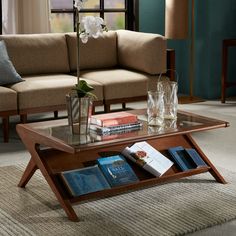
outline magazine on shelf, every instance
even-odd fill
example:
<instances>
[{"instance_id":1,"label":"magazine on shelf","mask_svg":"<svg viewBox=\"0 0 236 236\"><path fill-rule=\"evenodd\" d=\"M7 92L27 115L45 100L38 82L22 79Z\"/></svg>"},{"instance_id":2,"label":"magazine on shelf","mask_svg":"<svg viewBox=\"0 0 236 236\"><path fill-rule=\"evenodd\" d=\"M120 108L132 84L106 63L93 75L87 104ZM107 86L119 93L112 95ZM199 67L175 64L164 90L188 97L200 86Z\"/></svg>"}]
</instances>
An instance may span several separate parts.
<instances>
[{"instance_id":1,"label":"magazine on shelf","mask_svg":"<svg viewBox=\"0 0 236 236\"><path fill-rule=\"evenodd\" d=\"M113 155L115 156L103 157L98 159L97 161L100 168L109 183L112 187L133 183L139 181L138 177L136 175L131 167L125 159L125 158L120 155Z\"/></svg>"},{"instance_id":2,"label":"magazine on shelf","mask_svg":"<svg viewBox=\"0 0 236 236\"><path fill-rule=\"evenodd\" d=\"M90 123L96 125L104 127L109 126L115 126L124 124L135 123L139 120L138 119L137 115L131 113L125 112L112 112L114 113L109 113L96 115L92 115L90 121Z\"/></svg>"},{"instance_id":3,"label":"magazine on shelf","mask_svg":"<svg viewBox=\"0 0 236 236\"><path fill-rule=\"evenodd\" d=\"M179 168L183 171L184 171L201 167L206 166L208 165L203 161L203 160L195 149L186 148L188 149L186 149L181 146L176 146L178 147L173 147L168 149L168 151L175 162Z\"/></svg>"},{"instance_id":4,"label":"magazine on shelf","mask_svg":"<svg viewBox=\"0 0 236 236\"><path fill-rule=\"evenodd\" d=\"M75 197L93 192L99 191L110 188L110 186L97 164L93 166L86 167L84 168L78 169L62 172L61 171L61 176L63 181L71 195Z\"/></svg>"},{"instance_id":5,"label":"magazine on shelf","mask_svg":"<svg viewBox=\"0 0 236 236\"><path fill-rule=\"evenodd\" d=\"M135 130L139 130L143 125L143 123L138 121L139 122L125 124L121 125L114 126L110 126L104 127L92 124L90 124L90 129L98 133L99 134L104 135L115 134L116 132L120 132L128 130L129 131Z\"/></svg>"},{"instance_id":6,"label":"magazine on shelf","mask_svg":"<svg viewBox=\"0 0 236 236\"><path fill-rule=\"evenodd\" d=\"M143 141L144 142L138 142L129 147L126 147L121 153L132 161L136 163L147 171L154 175L158 177L164 174L174 163L157 150L154 148L149 144L147 142Z\"/></svg>"}]
</instances>

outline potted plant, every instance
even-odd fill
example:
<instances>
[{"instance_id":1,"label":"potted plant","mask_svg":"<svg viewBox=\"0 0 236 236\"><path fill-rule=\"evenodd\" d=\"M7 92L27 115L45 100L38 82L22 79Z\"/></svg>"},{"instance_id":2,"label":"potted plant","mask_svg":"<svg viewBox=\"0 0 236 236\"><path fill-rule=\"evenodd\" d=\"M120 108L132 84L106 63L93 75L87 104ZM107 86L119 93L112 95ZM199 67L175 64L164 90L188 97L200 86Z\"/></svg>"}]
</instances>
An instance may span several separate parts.
<instances>
[{"instance_id":1,"label":"potted plant","mask_svg":"<svg viewBox=\"0 0 236 236\"><path fill-rule=\"evenodd\" d=\"M93 99L97 97L91 92L95 89L84 80L80 80L80 63L79 59L80 49L79 45L81 40L82 43L86 43L90 37L97 38L102 35L103 31L107 31L107 29L103 19L99 17L90 16L86 16L82 18L81 23L79 21L79 12L82 7L87 0L75 0L74 6L76 10L77 45L77 53L78 57L77 62L77 84L72 88L72 92L66 96L68 115L69 124L73 133L82 135L83 134L87 134L89 129L89 125L90 117L92 113L92 107Z\"/></svg>"}]
</instances>

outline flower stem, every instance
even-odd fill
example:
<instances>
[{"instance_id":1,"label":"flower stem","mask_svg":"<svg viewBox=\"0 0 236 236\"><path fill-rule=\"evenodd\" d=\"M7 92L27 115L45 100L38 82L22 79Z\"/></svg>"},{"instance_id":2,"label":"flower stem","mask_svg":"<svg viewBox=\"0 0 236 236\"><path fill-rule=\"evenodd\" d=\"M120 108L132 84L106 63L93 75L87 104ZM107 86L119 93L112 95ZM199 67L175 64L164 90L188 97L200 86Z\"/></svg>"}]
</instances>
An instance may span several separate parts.
<instances>
[{"instance_id":1,"label":"flower stem","mask_svg":"<svg viewBox=\"0 0 236 236\"><path fill-rule=\"evenodd\" d=\"M80 44L79 29L79 11L80 10L76 9L76 20L77 24L76 24L77 40L77 82L79 85L80 71Z\"/></svg>"}]
</instances>

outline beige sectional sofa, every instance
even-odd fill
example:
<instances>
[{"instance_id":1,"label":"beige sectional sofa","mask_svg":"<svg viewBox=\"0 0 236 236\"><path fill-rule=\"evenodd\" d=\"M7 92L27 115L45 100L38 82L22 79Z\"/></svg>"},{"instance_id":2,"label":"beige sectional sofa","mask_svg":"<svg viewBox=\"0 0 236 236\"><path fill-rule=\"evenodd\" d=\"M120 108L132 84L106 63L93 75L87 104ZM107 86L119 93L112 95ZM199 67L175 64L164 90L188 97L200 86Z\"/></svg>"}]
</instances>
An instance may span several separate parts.
<instances>
[{"instance_id":1,"label":"beige sectional sofa","mask_svg":"<svg viewBox=\"0 0 236 236\"><path fill-rule=\"evenodd\" d=\"M20 114L22 123L27 121L27 114L51 111L58 111L66 108L65 95L71 91L71 89L77 81L76 75L77 67L77 41L75 32L66 34L46 34L24 35L4 35L0 36L0 40L4 40L7 48L8 54L17 72L20 74L24 81L19 83L0 86L0 115L3 119L4 141L8 141L8 117L11 115ZM94 87L97 98L95 105L104 105L106 113L110 111L110 105L114 103L120 103L124 104L129 101L136 101L146 99L147 90L155 87L158 74L165 73L166 69L174 66L173 56L174 50L171 55L172 61L167 65L167 53L166 40L162 35L135 32L123 30L105 32L103 36L97 39L89 39L87 44L80 43L80 63L81 77Z\"/></svg>"}]
</instances>

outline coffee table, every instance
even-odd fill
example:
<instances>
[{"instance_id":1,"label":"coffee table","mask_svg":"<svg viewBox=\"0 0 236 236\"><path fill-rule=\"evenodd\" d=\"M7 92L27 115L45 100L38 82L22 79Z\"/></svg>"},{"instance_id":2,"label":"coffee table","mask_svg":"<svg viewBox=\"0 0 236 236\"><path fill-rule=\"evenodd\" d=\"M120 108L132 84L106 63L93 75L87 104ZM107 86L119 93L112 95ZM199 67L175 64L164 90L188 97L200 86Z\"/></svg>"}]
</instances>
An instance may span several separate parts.
<instances>
[{"instance_id":1,"label":"coffee table","mask_svg":"<svg viewBox=\"0 0 236 236\"><path fill-rule=\"evenodd\" d=\"M228 122L218 120L197 115L182 111L178 111L178 118L176 122L171 121L166 121L162 128L154 128L147 125L145 114L147 110L141 109L129 111L129 112L137 114L143 122L143 126L141 130L135 131L109 136L99 136L93 133L85 136L73 135L70 130L67 119L56 120L25 124L17 124L17 131L23 142L31 155L31 158L18 185L20 187L24 188L37 169L41 169L40 170L70 220L75 221L79 221L78 217L71 205L85 200L109 196L154 185L165 182L201 173L208 172L220 183L226 184L225 180L191 137L191 133L223 127L229 126ZM153 176L131 162L130 164L141 181L135 183L121 186L76 197L72 197L66 189L60 177L60 172L80 168L94 164L98 157L111 155L120 153L125 147L139 141L146 141L159 151L165 154L168 148L176 146L182 146L186 148L195 148L207 165L207 166L185 171L181 171L175 165L159 178Z\"/></svg>"}]
</instances>

